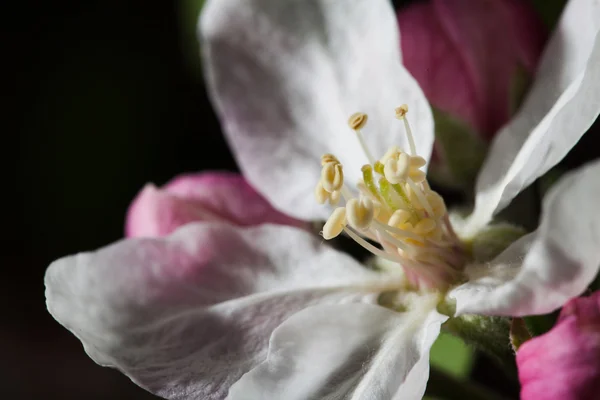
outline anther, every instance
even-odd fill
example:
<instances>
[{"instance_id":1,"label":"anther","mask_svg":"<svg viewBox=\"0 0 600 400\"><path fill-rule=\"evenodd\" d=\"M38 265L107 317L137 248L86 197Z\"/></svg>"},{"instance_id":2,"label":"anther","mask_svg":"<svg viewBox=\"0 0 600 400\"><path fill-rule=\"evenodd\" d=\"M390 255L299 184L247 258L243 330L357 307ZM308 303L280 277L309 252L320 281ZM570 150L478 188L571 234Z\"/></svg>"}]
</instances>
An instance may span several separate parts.
<instances>
[{"instance_id":1,"label":"anther","mask_svg":"<svg viewBox=\"0 0 600 400\"><path fill-rule=\"evenodd\" d=\"M412 156L410 159L410 164L411 168L418 168L422 167L426 165L426 161L423 157L419 156Z\"/></svg>"},{"instance_id":2,"label":"anther","mask_svg":"<svg viewBox=\"0 0 600 400\"><path fill-rule=\"evenodd\" d=\"M332 205L336 205L339 203L341 196L341 191L333 191L335 192L331 192L329 198L329 203Z\"/></svg>"},{"instance_id":3,"label":"anther","mask_svg":"<svg viewBox=\"0 0 600 400\"><path fill-rule=\"evenodd\" d=\"M333 161L325 164L322 169L321 178L321 182L323 187L326 191L331 193L339 190L343 186L344 180L342 165L338 162L333 162Z\"/></svg>"},{"instance_id":4,"label":"anther","mask_svg":"<svg viewBox=\"0 0 600 400\"><path fill-rule=\"evenodd\" d=\"M316 185L314 193L315 194L315 198L318 204L323 204L329 199L330 195L330 193L325 190L320 180Z\"/></svg>"},{"instance_id":5,"label":"anther","mask_svg":"<svg viewBox=\"0 0 600 400\"><path fill-rule=\"evenodd\" d=\"M410 168L410 157L405 153L399 153L397 158L391 157L386 161L384 168L384 175L389 182L393 184L397 184L403 182L408 175Z\"/></svg>"},{"instance_id":6,"label":"anther","mask_svg":"<svg viewBox=\"0 0 600 400\"><path fill-rule=\"evenodd\" d=\"M395 108L395 114L397 119L401 119L405 117L405 116L408 111L408 106L405 104L404 104L399 107Z\"/></svg>"},{"instance_id":7,"label":"anther","mask_svg":"<svg viewBox=\"0 0 600 400\"><path fill-rule=\"evenodd\" d=\"M329 163L332 162L339 163L339 160L333 154L327 153L321 157L321 165L324 166Z\"/></svg>"},{"instance_id":8,"label":"anther","mask_svg":"<svg viewBox=\"0 0 600 400\"><path fill-rule=\"evenodd\" d=\"M349 117L348 123L349 127L354 130L358 130L363 128L366 125L368 118L367 114L361 113L362 112L357 112L353 114Z\"/></svg>"},{"instance_id":9,"label":"anther","mask_svg":"<svg viewBox=\"0 0 600 400\"><path fill-rule=\"evenodd\" d=\"M433 219L429 218L425 218L421 220L414 226L414 232L420 235L426 235L433 231L437 226L436 222Z\"/></svg>"},{"instance_id":10,"label":"anther","mask_svg":"<svg viewBox=\"0 0 600 400\"><path fill-rule=\"evenodd\" d=\"M338 205L341 195L340 191L329 192L324 189L321 181L319 181L316 187L314 192L316 201L320 204L325 204L328 200L331 205Z\"/></svg>"},{"instance_id":11,"label":"anther","mask_svg":"<svg viewBox=\"0 0 600 400\"><path fill-rule=\"evenodd\" d=\"M411 156L416 156L416 148L413 136L406 115L408 111L408 107L405 103L395 109L395 114L397 119L404 121L404 125L410 148Z\"/></svg>"},{"instance_id":12,"label":"anther","mask_svg":"<svg viewBox=\"0 0 600 400\"><path fill-rule=\"evenodd\" d=\"M401 209L394 211L388 222L388 225L394 227L400 227L405 224L411 219L412 215L409 211Z\"/></svg>"},{"instance_id":13,"label":"anther","mask_svg":"<svg viewBox=\"0 0 600 400\"><path fill-rule=\"evenodd\" d=\"M375 216L375 207L373 201L367 197L361 197L360 201L356 199L351 199L346 203L348 223L354 228L361 231L368 229Z\"/></svg>"},{"instance_id":14,"label":"anther","mask_svg":"<svg viewBox=\"0 0 600 400\"><path fill-rule=\"evenodd\" d=\"M415 169L411 168L410 170L409 177L416 183L420 183L426 180L426 174L422 171L418 169Z\"/></svg>"},{"instance_id":15,"label":"anther","mask_svg":"<svg viewBox=\"0 0 600 400\"><path fill-rule=\"evenodd\" d=\"M346 225L346 208L340 207L335 209L325 224L323 230L322 235L325 240L329 240L339 235L343 230Z\"/></svg>"}]
</instances>

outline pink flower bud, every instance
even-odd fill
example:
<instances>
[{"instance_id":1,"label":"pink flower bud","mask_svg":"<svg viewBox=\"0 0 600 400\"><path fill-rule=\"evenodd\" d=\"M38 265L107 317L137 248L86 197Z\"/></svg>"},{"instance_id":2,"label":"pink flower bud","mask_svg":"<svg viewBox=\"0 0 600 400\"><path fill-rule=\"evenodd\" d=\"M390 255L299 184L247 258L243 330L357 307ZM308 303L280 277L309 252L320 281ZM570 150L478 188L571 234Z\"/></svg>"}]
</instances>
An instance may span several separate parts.
<instances>
[{"instance_id":1,"label":"pink flower bud","mask_svg":"<svg viewBox=\"0 0 600 400\"><path fill-rule=\"evenodd\" d=\"M433 107L465 122L486 140L490 139L512 114L511 103L516 80L520 79L524 73L530 77L534 72L546 39L546 29L525 0L432 0L427 2L414 4L402 10L398 15L404 64L421 86Z\"/></svg>"},{"instance_id":2,"label":"pink flower bud","mask_svg":"<svg viewBox=\"0 0 600 400\"><path fill-rule=\"evenodd\" d=\"M289 217L276 210L254 189L239 174L223 172L208 172L195 174L181 175L160 188L148 183L133 201L128 210L125 229L127 237L158 236L167 235L181 226L191 222L201 221L210 222L224 222L241 226L248 226L269 223L305 227L305 223Z\"/></svg>"},{"instance_id":3,"label":"pink flower bud","mask_svg":"<svg viewBox=\"0 0 600 400\"><path fill-rule=\"evenodd\" d=\"M556 325L548 332L524 343L517 352L517 362L519 370L519 378L522 386L521 393L521 400L590 400L599 398L600 390L600 290L589 297L582 297L571 300L562 310Z\"/></svg>"}]
</instances>

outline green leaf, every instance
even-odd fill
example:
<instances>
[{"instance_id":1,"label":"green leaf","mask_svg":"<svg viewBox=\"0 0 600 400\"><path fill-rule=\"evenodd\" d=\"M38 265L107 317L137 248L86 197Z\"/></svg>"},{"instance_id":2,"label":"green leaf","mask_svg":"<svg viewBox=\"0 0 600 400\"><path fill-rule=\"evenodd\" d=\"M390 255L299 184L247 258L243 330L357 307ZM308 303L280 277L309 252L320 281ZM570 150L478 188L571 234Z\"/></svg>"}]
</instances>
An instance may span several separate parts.
<instances>
[{"instance_id":1,"label":"green leaf","mask_svg":"<svg viewBox=\"0 0 600 400\"><path fill-rule=\"evenodd\" d=\"M466 379L469 375L471 370L473 359L474 350L468 346L460 339L447 333L441 333L431 349L430 358L431 364L443 371L458 378Z\"/></svg>"}]
</instances>

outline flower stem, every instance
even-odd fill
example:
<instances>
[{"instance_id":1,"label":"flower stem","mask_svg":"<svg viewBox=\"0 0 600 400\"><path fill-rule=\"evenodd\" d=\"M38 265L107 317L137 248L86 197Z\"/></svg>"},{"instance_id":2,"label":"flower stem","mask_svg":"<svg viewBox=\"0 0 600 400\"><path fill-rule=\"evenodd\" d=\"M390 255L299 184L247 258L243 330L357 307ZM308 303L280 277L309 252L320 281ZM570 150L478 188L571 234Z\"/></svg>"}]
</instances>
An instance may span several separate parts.
<instances>
[{"instance_id":1,"label":"flower stem","mask_svg":"<svg viewBox=\"0 0 600 400\"><path fill-rule=\"evenodd\" d=\"M462 400L466 399L473 400L507 400L504 397L492 391L485 387L472 382L460 380L432 366L430 372L429 380L427 385L426 396L430 396L436 398L448 400Z\"/></svg>"}]
</instances>

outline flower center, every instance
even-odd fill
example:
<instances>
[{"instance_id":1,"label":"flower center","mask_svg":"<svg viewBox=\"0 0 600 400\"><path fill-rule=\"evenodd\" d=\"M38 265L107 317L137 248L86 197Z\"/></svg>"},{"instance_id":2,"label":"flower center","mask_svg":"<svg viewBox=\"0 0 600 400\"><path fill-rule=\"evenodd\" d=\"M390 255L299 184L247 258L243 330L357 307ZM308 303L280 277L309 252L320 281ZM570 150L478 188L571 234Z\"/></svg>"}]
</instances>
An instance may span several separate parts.
<instances>
[{"instance_id":1,"label":"flower center","mask_svg":"<svg viewBox=\"0 0 600 400\"><path fill-rule=\"evenodd\" d=\"M342 165L334 155L326 154L321 158L322 172L314 194L320 205L328 202L332 205L337 205L343 197L346 206L336 208L324 226L322 234L327 241L344 232L372 254L392 262L402 268L409 282L417 287L444 289L459 279L466 260L464 248L451 226L444 201L440 195L431 189L427 181L425 172L420 169L426 165L426 160L416 154L415 143L407 117L408 107L404 105L396 109L396 118L403 121L410 148L410 154L394 145L378 160L374 159L363 138L361 130L367 123L367 114L355 113L349 118L349 123L370 163L362 167L362 177L357 184L355 193L345 185Z\"/></svg>"}]
</instances>

